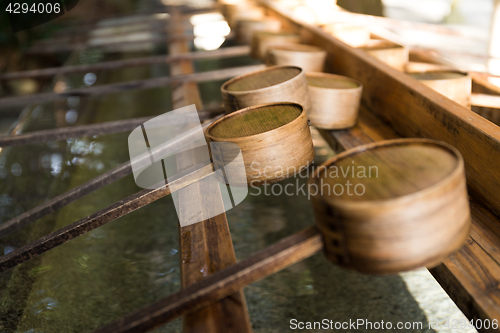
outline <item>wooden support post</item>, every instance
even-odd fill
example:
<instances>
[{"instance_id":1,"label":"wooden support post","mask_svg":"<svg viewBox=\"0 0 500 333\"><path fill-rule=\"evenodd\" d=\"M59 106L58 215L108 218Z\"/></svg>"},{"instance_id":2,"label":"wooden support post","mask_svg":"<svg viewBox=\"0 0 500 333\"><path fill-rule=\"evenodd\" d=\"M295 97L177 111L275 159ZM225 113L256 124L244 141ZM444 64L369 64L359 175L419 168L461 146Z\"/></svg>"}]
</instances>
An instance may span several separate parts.
<instances>
[{"instance_id":1,"label":"wooden support post","mask_svg":"<svg viewBox=\"0 0 500 333\"><path fill-rule=\"evenodd\" d=\"M224 269L236 263L236 258L227 221L226 214L222 214L201 222L184 227L180 227L179 236L181 263L181 279L182 287L185 288L220 270ZM251 332L251 327L243 291L241 290L219 301L186 316L183 322L183 330L190 333L194 332L207 333L223 332L228 333L232 332L239 333ZM174 109L189 105L195 104L199 111L202 107L202 103L197 84L193 82L184 82L174 86L172 91L174 104ZM172 75L190 74L194 72L192 61L186 59L172 63L171 68ZM188 46L185 42L174 42L169 44L170 54L175 55L188 52ZM195 187L183 192L179 196L180 205L190 205L190 191L201 191ZM222 194L213 193L214 204L222 204ZM172 15L172 20L178 20L177 15ZM182 26L182 22L176 22Z\"/></svg>"}]
</instances>

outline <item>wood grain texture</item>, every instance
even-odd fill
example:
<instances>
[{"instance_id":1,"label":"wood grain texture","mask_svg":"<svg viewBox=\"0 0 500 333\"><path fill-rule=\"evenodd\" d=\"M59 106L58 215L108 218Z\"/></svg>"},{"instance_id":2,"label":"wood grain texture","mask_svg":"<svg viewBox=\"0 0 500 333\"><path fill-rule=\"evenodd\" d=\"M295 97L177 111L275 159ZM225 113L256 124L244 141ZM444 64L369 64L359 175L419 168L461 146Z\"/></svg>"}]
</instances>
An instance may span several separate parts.
<instances>
[{"instance_id":1,"label":"wood grain texture","mask_svg":"<svg viewBox=\"0 0 500 333\"><path fill-rule=\"evenodd\" d=\"M241 186L248 184L252 186L273 183L292 176L306 168L314 160L314 149L305 111L300 105L292 103L275 103L246 108L228 115L213 124L206 131L207 140L211 142L234 142L241 151L245 166L245 174L240 174L240 170L235 170L235 176L239 176L247 182ZM234 148L227 148L221 147L224 165L228 165L233 160L235 155ZM252 134L248 136L234 135L238 132L245 134ZM250 124L251 128L242 129Z\"/></svg>"},{"instance_id":2,"label":"wood grain texture","mask_svg":"<svg viewBox=\"0 0 500 333\"><path fill-rule=\"evenodd\" d=\"M291 32L275 31L277 32L269 31L258 31L253 34L251 45L251 56L258 59L265 61L267 57L269 48L274 46L291 43L300 43L300 35Z\"/></svg>"},{"instance_id":3,"label":"wood grain texture","mask_svg":"<svg viewBox=\"0 0 500 333\"><path fill-rule=\"evenodd\" d=\"M308 118L314 126L324 129L339 129L348 128L354 126L356 122L363 88L360 82L342 76L323 73L308 73L306 76L308 82L311 101L311 107L308 111Z\"/></svg>"},{"instance_id":4,"label":"wood grain texture","mask_svg":"<svg viewBox=\"0 0 500 333\"><path fill-rule=\"evenodd\" d=\"M181 284L184 289L208 276L235 263L236 259L225 212L210 219L185 227L179 228L180 259L181 265ZM252 331L243 291L235 289L233 294L184 317L183 324L183 331L187 333L251 332ZM178 108L192 104L196 105L198 110L202 110L202 103L197 84L193 82L185 82L173 87L172 93L174 103L173 107ZM196 196L203 191L203 183L196 183L186 191L179 193L179 203L185 205L191 205L191 196ZM171 65L171 70L173 75L193 73L194 69L191 60L182 60ZM170 43L169 48L171 54L180 54L188 52L187 43ZM211 199L210 205L222 205L222 198L219 192L207 199ZM190 156L183 155L177 162L180 166L191 161Z\"/></svg>"},{"instance_id":5,"label":"wood grain texture","mask_svg":"<svg viewBox=\"0 0 500 333\"><path fill-rule=\"evenodd\" d=\"M290 66L274 66L261 70L255 71L246 75L242 75L228 81L222 85L221 90L226 113L230 113L247 107L270 103L283 102L292 102L300 104L307 110L311 107L311 102L309 94L306 76L301 68Z\"/></svg>"},{"instance_id":6,"label":"wood grain texture","mask_svg":"<svg viewBox=\"0 0 500 333\"><path fill-rule=\"evenodd\" d=\"M469 319L479 319L500 320L500 300L497 286L500 281L498 271L500 263L500 222L498 218L471 197L470 201L471 213L471 228L469 237L463 247L457 252L451 255L438 266L429 270L453 300ZM343 151L364 144L368 144L374 141L398 138L392 127L375 116L366 108L362 106L360 112L359 121L357 125L349 130L333 131L320 130L321 134L336 151ZM499 332L500 330L490 330L480 329L479 332Z\"/></svg>"},{"instance_id":7,"label":"wood grain texture","mask_svg":"<svg viewBox=\"0 0 500 333\"><path fill-rule=\"evenodd\" d=\"M311 192L317 225L325 236L325 253L330 260L347 268L370 274L392 274L424 266L432 267L440 263L446 257L460 248L468 234L470 223L470 216L462 157L454 148L433 140L421 139L396 139L359 146L336 156L321 166L310 180L310 184L317 186L318 191Z\"/></svg>"},{"instance_id":8,"label":"wood grain texture","mask_svg":"<svg viewBox=\"0 0 500 333\"><path fill-rule=\"evenodd\" d=\"M305 73L314 72L323 72L327 53L324 49L313 46L302 44L284 44L282 45L274 45L269 47L267 59L268 65L291 66L296 66L302 68Z\"/></svg>"}]
</instances>

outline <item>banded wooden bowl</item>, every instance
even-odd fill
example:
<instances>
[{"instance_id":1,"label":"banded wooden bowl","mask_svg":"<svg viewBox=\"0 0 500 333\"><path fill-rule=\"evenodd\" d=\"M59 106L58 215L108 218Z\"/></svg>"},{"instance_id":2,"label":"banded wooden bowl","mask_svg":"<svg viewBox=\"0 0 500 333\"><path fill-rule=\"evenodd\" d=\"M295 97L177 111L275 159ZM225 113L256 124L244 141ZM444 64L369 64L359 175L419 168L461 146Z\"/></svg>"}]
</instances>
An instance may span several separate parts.
<instances>
[{"instance_id":1,"label":"banded wooden bowl","mask_svg":"<svg viewBox=\"0 0 500 333\"><path fill-rule=\"evenodd\" d=\"M363 88L361 83L353 79L338 75L323 73L307 73L306 76L308 82L311 101L311 107L307 112L311 124L318 128L325 129L342 129L354 126L357 120L360 102Z\"/></svg>"},{"instance_id":2,"label":"banded wooden bowl","mask_svg":"<svg viewBox=\"0 0 500 333\"><path fill-rule=\"evenodd\" d=\"M410 73L409 75L435 90L445 96L469 108L471 107L471 100L470 102L472 87L472 82L471 77L468 73L451 70L445 71L430 71L419 73Z\"/></svg>"},{"instance_id":3,"label":"banded wooden bowl","mask_svg":"<svg viewBox=\"0 0 500 333\"><path fill-rule=\"evenodd\" d=\"M316 221L324 236L326 257L333 262L350 269L369 274L393 274L424 266L433 267L462 246L468 234L470 225L470 211L465 178L463 158L456 149L442 142L425 139L399 139L378 142L354 148L336 156L318 168L309 181ZM323 189L313 194L314 187Z\"/></svg>"},{"instance_id":4,"label":"banded wooden bowl","mask_svg":"<svg viewBox=\"0 0 500 333\"><path fill-rule=\"evenodd\" d=\"M309 109L311 105L306 77L302 68L291 66L274 66L268 68L239 76L232 79L224 83L221 88L224 105L226 113L228 113L251 106L276 102L292 102L297 103L303 106L305 110Z\"/></svg>"},{"instance_id":5,"label":"banded wooden bowl","mask_svg":"<svg viewBox=\"0 0 500 333\"><path fill-rule=\"evenodd\" d=\"M314 150L309 127L305 111L300 104L288 103L273 103L245 108L225 116L212 124L208 127L205 134L208 142L227 142L236 144L240 149L244 161L247 183L242 185L258 186L275 182L290 177L306 168L314 160ZM235 151L234 145L220 145L221 151L217 153L219 161L213 159L216 168L218 163L225 166L230 164L239 151ZM237 169L227 178L241 179L241 169Z\"/></svg>"},{"instance_id":6,"label":"banded wooden bowl","mask_svg":"<svg viewBox=\"0 0 500 333\"><path fill-rule=\"evenodd\" d=\"M282 45L274 45L269 47L267 59L268 65L295 66L302 68L305 73L314 72L324 72L324 66L327 53L324 49L314 46L302 44L284 44Z\"/></svg>"}]
</instances>

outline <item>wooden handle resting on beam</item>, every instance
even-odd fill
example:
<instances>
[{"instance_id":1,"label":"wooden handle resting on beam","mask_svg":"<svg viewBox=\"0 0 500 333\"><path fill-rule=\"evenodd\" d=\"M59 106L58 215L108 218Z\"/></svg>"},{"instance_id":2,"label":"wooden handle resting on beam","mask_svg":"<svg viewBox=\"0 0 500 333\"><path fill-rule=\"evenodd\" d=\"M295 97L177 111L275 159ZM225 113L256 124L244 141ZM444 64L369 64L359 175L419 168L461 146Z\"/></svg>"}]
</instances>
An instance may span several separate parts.
<instances>
[{"instance_id":1,"label":"wooden handle resting on beam","mask_svg":"<svg viewBox=\"0 0 500 333\"><path fill-rule=\"evenodd\" d=\"M165 298L158 302L144 308L98 330L94 333L109 333L144 332L171 321L176 318L196 311L214 302L234 293L244 287L309 257L320 251L323 247L322 237L315 227L309 227L270 246L266 249L228 268L217 272L205 279Z\"/></svg>"}]
</instances>

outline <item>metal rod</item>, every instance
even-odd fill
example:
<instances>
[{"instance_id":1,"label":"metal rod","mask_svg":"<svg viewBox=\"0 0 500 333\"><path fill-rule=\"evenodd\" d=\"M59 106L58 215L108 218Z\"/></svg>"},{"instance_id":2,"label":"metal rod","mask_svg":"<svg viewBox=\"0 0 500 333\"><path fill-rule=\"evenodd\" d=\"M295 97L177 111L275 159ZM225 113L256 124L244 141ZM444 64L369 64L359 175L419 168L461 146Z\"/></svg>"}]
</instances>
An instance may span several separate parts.
<instances>
[{"instance_id":1,"label":"metal rod","mask_svg":"<svg viewBox=\"0 0 500 333\"><path fill-rule=\"evenodd\" d=\"M148 306L141 309L99 329L93 333L118 333L145 332L168 322L176 318L195 311L229 295L248 285L253 283L307 258L319 252L323 247L322 236L315 227L309 227L276 243L246 259L224 270L217 272L203 280Z\"/></svg>"},{"instance_id":2,"label":"metal rod","mask_svg":"<svg viewBox=\"0 0 500 333\"><path fill-rule=\"evenodd\" d=\"M0 147L30 144L58 140L63 140L68 138L83 137L87 137L97 135L104 135L121 132L130 131L136 127L154 117L155 116L145 117L94 124L61 128L32 132L16 135L0 136ZM223 108L221 108L199 113L199 119L203 121L223 112Z\"/></svg>"},{"instance_id":3,"label":"metal rod","mask_svg":"<svg viewBox=\"0 0 500 333\"><path fill-rule=\"evenodd\" d=\"M213 170L212 163L204 166L196 166L191 168L183 174L174 176L172 181L167 186L159 187L153 190L147 189L141 191L99 211L80 220L70 224L8 254L0 257L0 272L5 271L37 256L47 251L67 242L92 230L138 209L161 198L210 174Z\"/></svg>"},{"instance_id":4,"label":"metal rod","mask_svg":"<svg viewBox=\"0 0 500 333\"><path fill-rule=\"evenodd\" d=\"M0 238L4 237L12 232L28 225L32 223L38 219L51 213L88 194L115 181L124 177L132 172L131 162L128 161L120 165L89 181L53 198L50 200L0 225ZM196 135L196 132L179 137L175 142L165 144L161 147L162 151L174 148L180 144L179 141L186 141L191 138L191 135ZM221 116L217 116L204 123L201 128L205 128Z\"/></svg>"},{"instance_id":5,"label":"metal rod","mask_svg":"<svg viewBox=\"0 0 500 333\"><path fill-rule=\"evenodd\" d=\"M155 24L159 24L161 21L151 23L150 25L149 22L135 23L136 22L130 24L141 24L149 26L140 29L107 33L106 32L100 33L96 33L109 28L114 28L107 26L95 26L90 29L86 29L90 32L88 35L83 34L76 36L65 36L56 38L44 39L37 41L34 46L40 46L60 44L66 43L73 44L76 42L85 42L92 38L113 38L122 36L126 36L131 34L144 33L158 33L171 34L173 27L167 25L163 26L154 26ZM192 29L193 25L188 22L183 27L186 29ZM126 25L122 25L121 27Z\"/></svg>"},{"instance_id":6,"label":"metal rod","mask_svg":"<svg viewBox=\"0 0 500 333\"><path fill-rule=\"evenodd\" d=\"M42 93L24 96L20 96L0 98L0 108L5 108L35 103L41 103L73 96L87 96L120 92L139 89L146 89L159 87L179 82L199 82L212 81L226 79L239 75L265 68L265 65L251 65L226 69L210 71L199 73L187 74L170 76L140 80L82 88L72 89L60 93L52 92Z\"/></svg>"},{"instance_id":7,"label":"metal rod","mask_svg":"<svg viewBox=\"0 0 500 333\"><path fill-rule=\"evenodd\" d=\"M146 44L150 43L157 44L163 44L167 40L192 40L196 37L193 35L176 35L152 37L153 38L129 41L109 42L101 45L101 44L92 45L87 42L52 44L42 44L36 45L27 50L24 54L31 55L64 52L69 52L86 49L97 49L99 48L104 49L113 47L117 47L140 44Z\"/></svg>"},{"instance_id":8,"label":"metal rod","mask_svg":"<svg viewBox=\"0 0 500 333\"><path fill-rule=\"evenodd\" d=\"M102 70L111 70L128 67L157 64L169 63L180 60L194 60L216 58L220 58L249 55L250 51L250 46L235 46L212 51L207 51L193 52L176 55L167 55L146 57L122 60L110 61L89 65L82 65L50 68L0 74L0 80L12 80L25 78L48 77L58 75L79 73Z\"/></svg>"}]
</instances>

